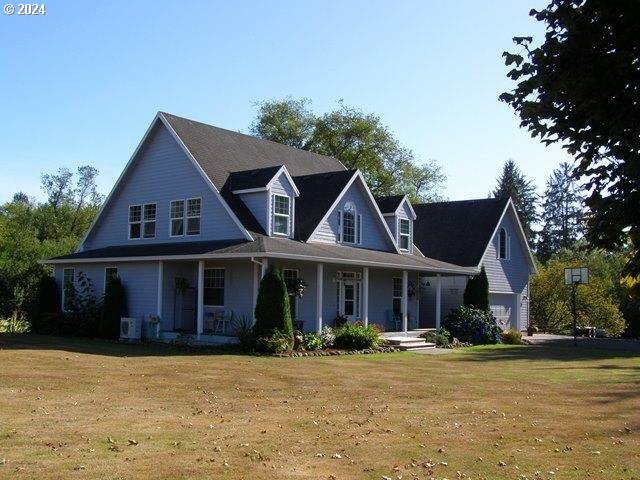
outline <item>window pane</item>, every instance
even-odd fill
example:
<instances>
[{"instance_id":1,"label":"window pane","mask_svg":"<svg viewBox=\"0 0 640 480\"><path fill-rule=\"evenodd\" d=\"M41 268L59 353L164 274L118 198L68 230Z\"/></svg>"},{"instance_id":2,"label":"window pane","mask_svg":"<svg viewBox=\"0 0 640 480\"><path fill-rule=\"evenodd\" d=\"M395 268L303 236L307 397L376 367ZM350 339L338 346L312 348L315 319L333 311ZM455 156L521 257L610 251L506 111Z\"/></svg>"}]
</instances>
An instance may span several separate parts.
<instances>
[{"instance_id":1,"label":"window pane","mask_svg":"<svg viewBox=\"0 0 640 480\"><path fill-rule=\"evenodd\" d=\"M343 214L343 242L348 243L355 243L355 215L351 212L345 211Z\"/></svg>"},{"instance_id":2,"label":"window pane","mask_svg":"<svg viewBox=\"0 0 640 480\"><path fill-rule=\"evenodd\" d=\"M184 202L180 200L181 201L172 201L171 204L171 218L174 219L181 219L184 215Z\"/></svg>"},{"instance_id":3,"label":"window pane","mask_svg":"<svg viewBox=\"0 0 640 480\"><path fill-rule=\"evenodd\" d=\"M105 269L105 279L106 283L107 283L118 276L118 271L117 267L109 267Z\"/></svg>"},{"instance_id":4,"label":"window pane","mask_svg":"<svg viewBox=\"0 0 640 480\"><path fill-rule=\"evenodd\" d=\"M205 269L204 274L204 302L206 305L219 306L224 306L224 296L225 274L225 269Z\"/></svg>"},{"instance_id":5,"label":"window pane","mask_svg":"<svg viewBox=\"0 0 640 480\"><path fill-rule=\"evenodd\" d=\"M204 304L210 306L224 306L224 289L218 288L210 288L204 287Z\"/></svg>"},{"instance_id":6,"label":"window pane","mask_svg":"<svg viewBox=\"0 0 640 480\"><path fill-rule=\"evenodd\" d=\"M155 237L155 232L156 222L154 221L148 221L144 223L144 237L147 238L151 238Z\"/></svg>"},{"instance_id":7,"label":"window pane","mask_svg":"<svg viewBox=\"0 0 640 480\"><path fill-rule=\"evenodd\" d=\"M407 235L401 235L400 238L400 248L404 250L408 250L409 248L409 236Z\"/></svg>"},{"instance_id":8,"label":"window pane","mask_svg":"<svg viewBox=\"0 0 640 480\"><path fill-rule=\"evenodd\" d=\"M141 228L140 223L132 223L134 224L130 224L130 238L134 239L139 238L141 233Z\"/></svg>"},{"instance_id":9,"label":"window pane","mask_svg":"<svg viewBox=\"0 0 640 480\"><path fill-rule=\"evenodd\" d=\"M187 216L190 217L195 217L200 216L201 208L201 199L191 199L187 200Z\"/></svg>"},{"instance_id":10,"label":"window pane","mask_svg":"<svg viewBox=\"0 0 640 480\"><path fill-rule=\"evenodd\" d=\"M402 297L402 279L400 278L393 278L393 297Z\"/></svg>"},{"instance_id":11,"label":"window pane","mask_svg":"<svg viewBox=\"0 0 640 480\"><path fill-rule=\"evenodd\" d=\"M289 217L278 215L274 215L274 224L273 228L275 233L288 234Z\"/></svg>"},{"instance_id":12,"label":"window pane","mask_svg":"<svg viewBox=\"0 0 640 480\"><path fill-rule=\"evenodd\" d=\"M146 221L155 220L156 218L156 204L146 204L144 207L144 220Z\"/></svg>"},{"instance_id":13,"label":"window pane","mask_svg":"<svg viewBox=\"0 0 640 480\"><path fill-rule=\"evenodd\" d=\"M392 306L394 315L400 315L401 313L401 299L397 298L395 298L394 297Z\"/></svg>"},{"instance_id":14,"label":"window pane","mask_svg":"<svg viewBox=\"0 0 640 480\"><path fill-rule=\"evenodd\" d=\"M178 219L173 219L171 222L171 235L174 236L179 236L184 234L184 222L182 218Z\"/></svg>"},{"instance_id":15,"label":"window pane","mask_svg":"<svg viewBox=\"0 0 640 480\"><path fill-rule=\"evenodd\" d=\"M130 206L129 209L129 221L132 222L139 222L141 219L141 208L140 204L135 206Z\"/></svg>"},{"instance_id":16,"label":"window pane","mask_svg":"<svg viewBox=\"0 0 640 480\"><path fill-rule=\"evenodd\" d=\"M194 218L188 218L187 221L187 235L196 235L200 233L200 217L196 217Z\"/></svg>"},{"instance_id":17,"label":"window pane","mask_svg":"<svg viewBox=\"0 0 640 480\"><path fill-rule=\"evenodd\" d=\"M400 233L403 234L409 235L410 233L410 225L409 220L404 219L400 219Z\"/></svg>"},{"instance_id":18,"label":"window pane","mask_svg":"<svg viewBox=\"0 0 640 480\"><path fill-rule=\"evenodd\" d=\"M75 272L76 271L72 268L67 268L63 270L63 285L67 286L66 285L74 282Z\"/></svg>"},{"instance_id":19,"label":"window pane","mask_svg":"<svg viewBox=\"0 0 640 480\"><path fill-rule=\"evenodd\" d=\"M285 281L290 280L294 280L298 278L298 270L294 269L284 269L283 272L283 276Z\"/></svg>"},{"instance_id":20,"label":"window pane","mask_svg":"<svg viewBox=\"0 0 640 480\"><path fill-rule=\"evenodd\" d=\"M284 196L274 195L274 212L278 214L289 215L290 212L289 207L289 197Z\"/></svg>"}]
</instances>

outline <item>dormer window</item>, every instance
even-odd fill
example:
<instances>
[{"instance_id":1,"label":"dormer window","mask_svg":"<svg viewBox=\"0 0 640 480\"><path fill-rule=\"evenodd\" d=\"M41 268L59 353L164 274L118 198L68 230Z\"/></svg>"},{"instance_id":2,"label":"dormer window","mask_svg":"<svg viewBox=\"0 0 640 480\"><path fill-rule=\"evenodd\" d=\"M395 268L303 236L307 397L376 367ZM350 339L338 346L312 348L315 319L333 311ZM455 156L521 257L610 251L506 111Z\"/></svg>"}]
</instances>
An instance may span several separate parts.
<instances>
[{"instance_id":1,"label":"dormer window","mask_svg":"<svg viewBox=\"0 0 640 480\"><path fill-rule=\"evenodd\" d=\"M409 219L398 219L398 226L399 246L400 250L406 251L410 251L411 241L411 225Z\"/></svg>"},{"instance_id":2,"label":"dormer window","mask_svg":"<svg viewBox=\"0 0 640 480\"><path fill-rule=\"evenodd\" d=\"M341 242L349 244L360 244L362 235L361 230L362 220L362 216L358 214L354 202L347 202L339 213L339 219Z\"/></svg>"},{"instance_id":3,"label":"dormer window","mask_svg":"<svg viewBox=\"0 0 640 480\"><path fill-rule=\"evenodd\" d=\"M273 196L273 212L272 229L274 234L290 236L291 212L291 199L287 196L275 194Z\"/></svg>"},{"instance_id":4,"label":"dormer window","mask_svg":"<svg viewBox=\"0 0 640 480\"><path fill-rule=\"evenodd\" d=\"M509 236L508 236L505 228L500 228L499 236L498 255L498 259L509 259L510 253Z\"/></svg>"}]
</instances>

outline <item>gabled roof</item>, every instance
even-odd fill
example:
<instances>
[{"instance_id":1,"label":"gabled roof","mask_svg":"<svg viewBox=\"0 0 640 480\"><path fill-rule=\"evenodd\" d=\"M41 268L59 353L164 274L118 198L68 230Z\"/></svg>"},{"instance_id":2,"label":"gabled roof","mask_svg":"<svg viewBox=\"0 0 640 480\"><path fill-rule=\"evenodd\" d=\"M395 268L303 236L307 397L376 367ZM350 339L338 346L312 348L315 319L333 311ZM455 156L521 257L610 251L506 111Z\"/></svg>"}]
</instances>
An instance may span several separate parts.
<instances>
[{"instance_id":1,"label":"gabled roof","mask_svg":"<svg viewBox=\"0 0 640 480\"><path fill-rule=\"evenodd\" d=\"M159 113L168 123L198 162L201 167L217 188L221 191L232 172L246 171L284 165L292 177L346 169L341 162L334 158L287 146L274 142L227 130L167 113Z\"/></svg>"},{"instance_id":2,"label":"gabled roof","mask_svg":"<svg viewBox=\"0 0 640 480\"><path fill-rule=\"evenodd\" d=\"M397 195L378 197L375 199L380 211L384 216L395 215L403 203L406 202L408 206L410 211L412 212L413 218L415 221L416 214L414 209L406 194L404 195Z\"/></svg>"},{"instance_id":3,"label":"gabled roof","mask_svg":"<svg viewBox=\"0 0 640 480\"><path fill-rule=\"evenodd\" d=\"M281 168L281 166L273 166L256 169L233 172L228 177L225 187L234 192L241 190L249 190L261 188L266 188L269 183Z\"/></svg>"},{"instance_id":4,"label":"gabled roof","mask_svg":"<svg viewBox=\"0 0 640 480\"><path fill-rule=\"evenodd\" d=\"M425 256L464 266L478 266L507 205L508 199L492 199L484 199L442 202L414 205L417 216L414 226L414 242Z\"/></svg>"}]
</instances>

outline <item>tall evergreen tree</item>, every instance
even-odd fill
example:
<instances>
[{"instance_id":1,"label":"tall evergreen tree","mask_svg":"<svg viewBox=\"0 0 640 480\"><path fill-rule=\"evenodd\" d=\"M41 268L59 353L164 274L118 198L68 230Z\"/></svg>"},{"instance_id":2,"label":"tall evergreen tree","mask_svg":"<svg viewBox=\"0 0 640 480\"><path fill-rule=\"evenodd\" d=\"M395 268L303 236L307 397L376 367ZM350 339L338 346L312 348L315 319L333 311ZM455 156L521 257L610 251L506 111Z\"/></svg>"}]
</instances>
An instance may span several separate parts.
<instances>
[{"instance_id":1,"label":"tall evergreen tree","mask_svg":"<svg viewBox=\"0 0 640 480\"><path fill-rule=\"evenodd\" d=\"M527 238L529 244L533 244L536 234L532 229L532 225L539 218L536 209L538 200L533 182L526 177L520 170L513 159L508 159L504 164L502 172L498 178L496 187L492 193L495 198L506 198L510 197L513 201Z\"/></svg>"},{"instance_id":2,"label":"tall evergreen tree","mask_svg":"<svg viewBox=\"0 0 640 480\"><path fill-rule=\"evenodd\" d=\"M564 248L572 248L576 241L583 233L583 206L584 198L581 187L572 175L572 169L568 162L563 162L558 169L555 169L547 181L542 208L543 208L541 218L543 225L537 246L537 252L540 259L545 262L555 253Z\"/></svg>"}]
</instances>

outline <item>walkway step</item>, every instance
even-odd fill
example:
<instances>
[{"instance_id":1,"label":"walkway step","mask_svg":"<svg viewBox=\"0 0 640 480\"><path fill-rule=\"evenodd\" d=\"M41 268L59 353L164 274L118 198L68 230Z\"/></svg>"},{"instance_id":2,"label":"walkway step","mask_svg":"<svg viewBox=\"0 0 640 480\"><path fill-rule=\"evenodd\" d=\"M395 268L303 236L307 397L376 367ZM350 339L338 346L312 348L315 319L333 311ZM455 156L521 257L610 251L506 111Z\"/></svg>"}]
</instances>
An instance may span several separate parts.
<instances>
[{"instance_id":1,"label":"walkway step","mask_svg":"<svg viewBox=\"0 0 640 480\"><path fill-rule=\"evenodd\" d=\"M415 345L411 344L410 345L404 344L399 345L396 347L404 351L418 351L434 349L436 348L436 344L432 343L423 342L423 343L419 345Z\"/></svg>"}]
</instances>

